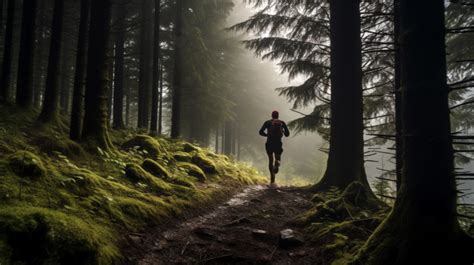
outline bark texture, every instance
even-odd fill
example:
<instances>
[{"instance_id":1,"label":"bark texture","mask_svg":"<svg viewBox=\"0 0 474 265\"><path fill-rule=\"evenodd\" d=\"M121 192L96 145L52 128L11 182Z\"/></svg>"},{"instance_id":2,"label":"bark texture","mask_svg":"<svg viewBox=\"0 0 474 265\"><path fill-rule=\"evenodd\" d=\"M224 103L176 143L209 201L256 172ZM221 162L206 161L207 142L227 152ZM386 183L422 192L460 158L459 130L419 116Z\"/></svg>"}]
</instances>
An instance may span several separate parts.
<instances>
[{"instance_id":1,"label":"bark texture","mask_svg":"<svg viewBox=\"0 0 474 265\"><path fill-rule=\"evenodd\" d=\"M83 99L84 95L85 79L87 60L87 37L89 26L88 28L90 9L90 0L81 0L81 10L77 51L76 66L74 81L73 95L71 115L70 138L73 140L79 140L80 138L82 127L82 121L84 109Z\"/></svg>"},{"instance_id":2,"label":"bark texture","mask_svg":"<svg viewBox=\"0 0 474 265\"><path fill-rule=\"evenodd\" d=\"M111 15L110 4L110 0L104 0L100 1L91 1L91 21L89 35L89 39L94 41L89 41L88 52L87 75L85 102L85 107L84 124L82 134L82 139L94 146L98 146L105 150L111 150L113 146L110 139L108 131L108 124L109 118L107 104L109 81L110 77L108 73L109 61L108 59L110 31L110 19Z\"/></svg>"},{"instance_id":3,"label":"bark texture","mask_svg":"<svg viewBox=\"0 0 474 265\"><path fill-rule=\"evenodd\" d=\"M343 190L351 183L357 181L362 183L366 188L370 190L364 167L363 110L362 69L361 40L361 22L359 6L360 0L331 0L330 5L331 73L331 127L329 156L327 164L327 169L323 178L314 188L318 190L323 190L333 186Z\"/></svg>"},{"instance_id":4,"label":"bark texture","mask_svg":"<svg viewBox=\"0 0 474 265\"><path fill-rule=\"evenodd\" d=\"M60 65L61 59L62 41L64 13L64 0L54 0L54 6L51 39L50 52L48 62L48 67L46 80L45 95L44 97L42 111L39 117L39 120L45 122L56 122L58 119L60 80L60 71L61 67Z\"/></svg>"},{"instance_id":5,"label":"bark texture","mask_svg":"<svg viewBox=\"0 0 474 265\"><path fill-rule=\"evenodd\" d=\"M13 32L15 13L15 6L16 0L8 0L6 28L5 35L2 67L2 71L0 93L0 100L5 101L10 101L10 93L11 73L12 61L13 39Z\"/></svg>"},{"instance_id":6,"label":"bark texture","mask_svg":"<svg viewBox=\"0 0 474 265\"><path fill-rule=\"evenodd\" d=\"M171 129L171 137L175 139L180 137L181 132L180 128L181 128L181 103L182 86L181 82L182 78L181 74L182 66L181 67L182 61L182 29L183 25L182 21L183 3L184 0L176 0L176 12L175 17L176 23L176 27L174 31L175 37L174 60L175 60L174 71L174 79L172 91L172 106Z\"/></svg>"},{"instance_id":7,"label":"bark texture","mask_svg":"<svg viewBox=\"0 0 474 265\"><path fill-rule=\"evenodd\" d=\"M394 208L389 216L374 233L363 248L354 264L385 264L389 265L414 264L472 264L474 260L474 241L461 231L457 218L456 203L457 199L452 142L451 136L446 71L444 0L429 0L420 1L400 0L401 64L403 141L403 167L401 185Z\"/></svg>"},{"instance_id":8,"label":"bark texture","mask_svg":"<svg viewBox=\"0 0 474 265\"><path fill-rule=\"evenodd\" d=\"M24 108L28 108L32 106L33 100L34 73L35 39L36 20L37 10L37 0L25 0L23 4L22 21L20 47L19 62L17 84L16 104Z\"/></svg>"},{"instance_id":9,"label":"bark texture","mask_svg":"<svg viewBox=\"0 0 474 265\"><path fill-rule=\"evenodd\" d=\"M115 40L115 80L114 84L113 107L113 128L117 129L121 129L125 128L125 125L123 117L124 84L124 66L125 44L125 39L127 11L127 2L123 0L119 2L118 8L117 23L117 32Z\"/></svg>"}]
</instances>

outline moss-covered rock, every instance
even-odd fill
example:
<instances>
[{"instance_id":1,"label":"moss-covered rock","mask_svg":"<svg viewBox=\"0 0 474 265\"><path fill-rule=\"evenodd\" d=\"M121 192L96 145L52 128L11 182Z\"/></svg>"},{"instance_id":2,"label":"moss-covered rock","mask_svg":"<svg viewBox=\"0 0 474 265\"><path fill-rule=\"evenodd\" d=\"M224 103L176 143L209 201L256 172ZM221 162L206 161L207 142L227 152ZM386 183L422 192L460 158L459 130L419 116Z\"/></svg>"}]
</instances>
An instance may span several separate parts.
<instances>
[{"instance_id":1,"label":"moss-covered rock","mask_svg":"<svg viewBox=\"0 0 474 265\"><path fill-rule=\"evenodd\" d=\"M169 195L172 189L170 185L162 179L155 177L151 174L138 165L134 164L130 164L126 166L125 170L127 178L134 182L134 183L148 186L153 192L160 194L165 194Z\"/></svg>"},{"instance_id":2,"label":"moss-covered rock","mask_svg":"<svg viewBox=\"0 0 474 265\"><path fill-rule=\"evenodd\" d=\"M193 183L189 180L178 176L177 175L175 176L168 171L165 167L161 165L157 162L150 159L146 159L143 164L142 167L144 169L148 172L155 176L161 178L167 182L183 186L190 187L194 187Z\"/></svg>"},{"instance_id":3,"label":"moss-covered rock","mask_svg":"<svg viewBox=\"0 0 474 265\"><path fill-rule=\"evenodd\" d=\"M38 136L33 139L33 144L37 146L43 153L50 154L54 154L58 152L67 156L71 156L82 157L85 155L85 152L81 145L69 139L61 137L55 137L47 135L45 136Z\"/></svg>"},{"instance_id":4,"label":"moss-covered rock","mask_svg":"<svg viewBox=\"0 0 474 265\"><path fill-rule=\"evenodd\" d=\"M108 229L95 223L93 224L87 224L80 219L72 217L60 212L42 208L24 207L5 207L0 210L0 234L6 236L0 239L0 245L6 243L10 248L3 248L9 252L5 253L0 253L0 257L8 260L13 264L111 264L117 261L118 257L120 256L117 248L110 244L113 237Z\"/></svg>"},{"instance_id":5,"label":"moss-covered rock","mask_svg":"<svg viewBox=\"0 0 474 265\"><path fill-rule=\"evenodd\" d=\"M192 161L192 155L191 155L188 153L180 151L177 152L173 154L173 158L177 161L182 162L188 162L188 163Z\"/></svg>"},{"instance_id":6,"label":"moss-covered rock","mask_svg":"<svg viewBox=\"0 0 474 265\"><path fill-rule=\"evenodd\" d=\"M217 171L216 164L210 159L203 154L198 152L198 153L195 154L192 159L192 163L196 165L200 168L206 173L214 174L218 172Z\"/></svg>"},{"instance_id":7,"label":"moss-covered rock","mask_svg":"<svg viewBox=\"0 0 474 265\"><path fill-rule=\"evenodd\" d=\"M143 169L155 176L159 176L164 178L167 179L171 177L171 173L163 166L159 164L159 163L155 161L150 159L147 159L143 162L142 167Z\"/></svg>"},{"instance_id":8,"label":"moss-covered rock","mask_svg":"<svg viewBox=\"0 0 474 265\"><path fill-rule=\"evenodd\" d=\"M190 153L191 152L201 152L202 149L199 147L190 143L187 143L187 142L183 144L183 148L182 148L184 152Z\"/></svg>"},{"instance_id":9,"label":"moss-covered rock","mask_svg":"<svg viewBox=\"0 0 474 265\"><path fill-rule=\"evenodd\" d=\"M68 175L70 178L63 181L63 185L67 188L67 190L76 195L83 197L87 197L93 195L98 185L98 181L101 177L90 171L85 169L83 169Z\"/></svg>"},{"instance_id":10,"label":"moss-covered rock","mask_svg":"<svg viewBox=\"0 0 474 265\"><path fill-rule=\"evenodd\" d=\"M224 156L214 155L196 145L143 135L135 136L135 131L115 130L110 132L113 144L129 150L129 152L100 150L90 141L77 143L68 139L67 128L60 125L37 123L37 113L33 110L27 112L0 104L0 153L5 155L0 158L0 264L123 264L120 248L123 234L142 231L151 225L156 225L166 217L177 216L189 209L222 197L222 193L247 182L247 178L257 180L257 175L231 162ZM197 152L217 165L218 173L209 178L215 185L195 185L197 179L205 180L206 176L202 169L190 162ZM178 159L189 162L185 171L172 155L177 152ZM151 161L156 161L162 168L151 167ZM20 181L16 174L30 178ZM142 164L144 157L149 158L148 162ZM223 165L230 169L224 174ZM41 176L40 182L32 180ZM16 150L29 150L24 153Z\"/></svg>"},{"instance_id":11,"label":"moss-covered rock","mask_svg":"<svg viewBox=\"0 0 474 265\"><path fill-rule=\"evenodd\" d=\"M195 165L190 163L183 162L179 162L178 165L178 167L182 168L187 174L191 176L196 178L199 181L204 182L206 179L207 178L205 173L204 173L202 169Z\"/></svg>"},{"instance_id":12,"label":"moss-covered rock","mask_svg":"<svg viewBox=\"0 0 474 265\"><path fill-rule=\"evenodd\" d=\"M159 220L155 217L162 215L165 215L162 205L155 205L145 202L143 202L134 198L124 197L116 197L118 207L121 213L125 214L127 216L133 217L133 219L139 220L148 224L157 224ZM133 222L127 225L132 227L134 226ZM132 220L123 220L126 222L130 222Z\"/></svg>"},{"instance_id":13,"label":"moss-covered rock","mask_svg":"<svg viewBox=\"0 0 474 265\"><path fill-rule=\"evenodd\" d=\"M8 162L9 166L13 173L21 177L27 177L35 179L42 177L46 175L46 169L41 159L37 156L30 152L26 151L19 151L9 156Z\"/></svg>"},{"instance_id":14,"label":"moss-covered rock","mask_svg":"<svg viewBox=\"0 0 474 265\"><path fill-rule=\"evenodd\" d=\"M155 158L156 158L161 154L165 155L166 154L166 150L162 147L158 140L150 136L146 135L138 135L123 144L122 147L126 150L135 149L139 151L146 152L150 157Z\"/></svg>"}]
</instances>

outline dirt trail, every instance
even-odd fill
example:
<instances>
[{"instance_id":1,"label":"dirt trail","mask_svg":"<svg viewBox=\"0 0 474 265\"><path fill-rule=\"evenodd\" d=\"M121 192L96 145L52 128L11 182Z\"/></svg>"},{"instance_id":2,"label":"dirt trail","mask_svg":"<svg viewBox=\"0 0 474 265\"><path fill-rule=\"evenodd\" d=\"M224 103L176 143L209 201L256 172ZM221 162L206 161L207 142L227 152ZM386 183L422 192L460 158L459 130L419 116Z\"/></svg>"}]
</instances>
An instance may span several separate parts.
<instances>
[{"instance_id":1,"label":"dirt trail","mask_svg":"<svg viewBox=\"0 0 474 265\"><path fill-rule=\"evenodd\" d=\"M172 227L163 228L155 233L144 238L135 238L136 245L142 250L143 256L134 258L130 263L143 265L156 264L313 264L317 254L316 247L303 242L299 245L289 247L281 246L280 237L280 230L291 229L298 233L299 228L291 222L295 217L311 207L311 194L303 189L293 188L285 188L271 189L265 186L253 186L246 189L225 203L204 214L181 222Z\"/></svg>"}]
</instances>

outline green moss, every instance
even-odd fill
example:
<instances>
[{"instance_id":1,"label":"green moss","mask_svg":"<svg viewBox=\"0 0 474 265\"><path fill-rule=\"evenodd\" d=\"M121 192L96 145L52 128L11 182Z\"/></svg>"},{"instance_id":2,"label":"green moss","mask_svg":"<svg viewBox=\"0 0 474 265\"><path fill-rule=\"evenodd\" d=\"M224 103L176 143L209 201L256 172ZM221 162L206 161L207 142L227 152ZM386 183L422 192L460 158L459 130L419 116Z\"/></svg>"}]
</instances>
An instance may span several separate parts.
<instances>
[{"instance_id":1,"label":"green moss","mask_svg":"<svg viewBox=\"0 0 474 265\"><path fill-rule=\"evenodd\" d=\"M190 187L194 187L194 186L193 182L188 179L181 177L178 175L174 175L169 172L165 167L161 165L157 162L150 159L146 159L143 163L142 167L148 172L155 176L159 177L168 182L183 186Z\"/></svg>"},{"instance_id":2,"label":"green moss","mask_svg":"<svg viewBox=\"0 0 474 265\"><path fill-rule=\"evenodd\" d=\"M188 153L179 151L173 154L173 158L177 161L182 162L191 162L193 156Z\"/></svg>"},{"instance_id":3,"label":"green moss","mask_svg":"<svg viewBox=\"0 0 474 265\"><path fill-rule=\"evenodd\" d=\"M349 263L357 253L359 249L363 246L365 241L380 224L387 213L385 208L380 205L377 201L373 201L371 196L360 183L353 183L342 192L336 189L331 189L323 193L319 193L312 198L314 205L310 210L298 217L298 224L305 226L305 231L307 236L313 243L321 246L321 257L328 263L336 265Z\"/></svg>"},{"instance_id":4,"label":"green moss","mask_svg":"<svg viewBox=\"0 0 474 265\"><path fill-rule=\"evenodd\" d=\"M206 173L210 173L213 174L217 173L216 165L212 160L208 158L202 153L198 152L192 158L192 163L196 165L200 168Z\"/></svg>"},{"instance_id":5,"label":"green moss","mask_svg":"<svg viewBox=\"0 0 474 265\"><path fill-rule=\"evenodd\" d=\"M59 152L64 155L72 157L81 157L85 156L85 152L81 145L65 137L55 134L50 135L40 135L32 139L32 144L38 147L41 152L51 155Z\"/></svg>"},{"instance_id":6,"label":"green moss","mask_svg":"<svg viewBox=\"0 0 474 265\"><path fill-rule=\"evenodd\" d=\"M46 169L41 159L37 156L30 152L26 151L19 151L9 156L8 161L9 159L9 166L12 171L17 175L21 177L27 177L35 179L42 177L46 175Z\"/></svg>"},{"instance_id":7,"label":"green moss","mask_svg":"<svg viewBox=\"0 0 474 265\"><path fill-rule=\"evenodd\" d=\"M188 153L195 152L201 152L202 150L201 148L197 146L190 143L185 142L183 145L182 149L183 151Z\"/></svg>"},{"instance_id":8,"label":"green moss","mask_svg":"<svg viewBox=\"0 0 474 265\"><path fill-rule=\"evenodd\" d=\"M206 175L202 169L195 165L190 163L182 162L180 162L177 164L179 168L183 169L186 173L193 177L194 177L199 181L203 182L207 179Z\"/></svg>"},{"instance_id":9,"label":"green moss","mask_svg":"<svg viewBox=\"0 0 474 265\"><path fill-rule=\"evenodd\" d=\"M100 182L101 177L90 171L83 169L70 174L68 179L65 179L61 184L68 189L71 193L82 197L85 197L93 195L97 188Z\"/></svg>"},{"instance_id":10,"label":"green moss","mask_svg":"<svg viewBox=\"0 0 474 265\"><path fill-rule=\"evenodd\" d=\"M125 197L117 197L116 199L120 212L127 216L126 220L129 227L140 227L142 223L146 223L150 225L156 224L161 220L156 217L159 216L165 217L168 214L163 210L166 209L162 201L152 204L138 200L133 198Z\"/></svg>"},{"instance_id":11,"label":"green moss","mask_svg":"<svg viewBox=\"0 0 474 265\"><path fill-rule=\"evenodd\" d=\"M156 139L150 136L146 135L138 135L123 144L122 147L126 150L134 149L139 151L144 152L150 156L148 157L154 158L158 158L160 154L165 156L166 152L162 147L159 141Z\"/></svg>"},{"instance_id":12,"label":"green moss","mask_svg":"<svg viewBox=\"0 0 474 265\"><path fill-rule=\"evenodd\" d=\"M171 173L164 167L157 162L150 159L147 159L143 162L142 167L144 169L155 176L159 176L164 178L167 179L171 177Z\"/></svg>"},{"instance_id":13,"label":"green moss","mask_svg":"<svg viewBox=\"0 0 474 265\"><path fill-rule=\"evenodd\" d=\"M354 259L354 255L353 255L349 253L348 253L341 252L337 253L338 258L330 264L333 265L346 265L351 261Z\"/></svg>"},{"instance_id":14,"label":"green moss","mask_svg":"<svg viewBox=\"0 0 474 265\"><path fill-rule=\"evenodd\" d=\"M108 228L96 224L90 224L85 222L79 218L75 218L57 211L34 207L5 207L0 210L0 232L5 235L5 240L10 247L10 253L6 255L9 260L16 263L36 264L40 263L45 264L110 264L118 260L120 256L118 249L112 244L116 239Z\"/></svg>"},{"instance_id":15,"label":"green moss","mask_svg":"<svg viewBox=\"0 0 474 265\"><path fill-rule=\"evenodd\" d=\"M186 209L221 198L234 186L244 183L257 183L260 177L256 171L245 165L237 165L225 156L217 155L195 145L142 135L136 136L134 131L111 131L112 141L117 146L123 146L128 152L117 150L113 152L100 151L89 142L79 144L68 140L67 130L60 124L47 124L37 123L37 113L33 111L25 112L12 106L0 106L0 153L5 154L0 159L0 264L117 264L121 262L119 248L122 242L120 236L130 232L139 232L161 222L165 218L182 214ZM215 165L215 173L206 175L202 169L191 163L183 165L175 160L191 161L194 156L203 158L202 167ZM194 185L198 178L216 185ZM17 174L27 177L19 180ZM183 145L189 152L183 152ZM132 139L123 144L124 139Z\"/></svg>"},{"instance_id":16,"label":"green moss","mask_svg":"<svg viewBox=\"0 0 474 265\"><path fill-rule=\"evenodd\" d=\"M170 194L171 189L172 189L170 185L161 179L156 177L155 177L146 171L141 167L137 165L133 164L128 164L125 170L126 175L130 180L136 184L141 187L152 191L157 194Z\"/></svg>"},{"instance_id":17,"label":"green moss","mask_svg":"<svg viewBox=\"0 0 474 265\"><path fill-rule=\"evenodd\" d=\"M364 209L377 210L384 206L379 201L374 195L373 197L372 191L369 191L366 186L359 182L353 182L345 189L342 195L342 198L345 202Z\"/></svg>"}]
</instances>

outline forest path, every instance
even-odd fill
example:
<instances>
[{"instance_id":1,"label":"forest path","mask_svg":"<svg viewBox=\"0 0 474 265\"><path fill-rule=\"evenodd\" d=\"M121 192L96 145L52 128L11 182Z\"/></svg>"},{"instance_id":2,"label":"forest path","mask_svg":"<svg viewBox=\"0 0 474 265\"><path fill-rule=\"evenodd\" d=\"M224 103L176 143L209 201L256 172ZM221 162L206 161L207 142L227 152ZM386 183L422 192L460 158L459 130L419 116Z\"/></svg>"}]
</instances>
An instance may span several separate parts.
<instances>
[{"instance_id":1,"label":"forest path","mask_svg":"<svg viewBox=\"0 0 474 265\"><path fill-rule=\"evenodd\" d=\"M203 214L178 223L171 227L160 228L151 235L135 239L144 256L138 257L131 257L130 263L143 265L156 264L313 264L317 253L315 246L310 246L302 240L297 226L291 222L297 216L307 210L312 206L310 199L312 194L304 189L288 187L276 188L269 188L265 186L251 186L234 196L227 202ZM296 236L285 241L280 240L280 232L287 229L292 229Z\"/></svg>"}]
</instances>

